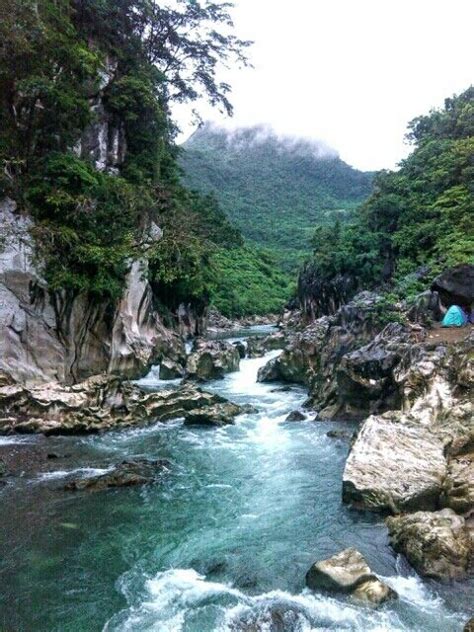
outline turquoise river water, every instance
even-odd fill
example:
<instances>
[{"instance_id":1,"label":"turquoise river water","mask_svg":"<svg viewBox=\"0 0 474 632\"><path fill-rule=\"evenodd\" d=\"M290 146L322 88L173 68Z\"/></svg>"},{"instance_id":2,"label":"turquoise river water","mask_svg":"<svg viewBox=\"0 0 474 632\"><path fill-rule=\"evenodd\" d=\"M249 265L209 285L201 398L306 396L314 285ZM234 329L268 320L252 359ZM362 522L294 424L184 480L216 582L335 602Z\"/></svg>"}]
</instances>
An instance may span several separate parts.
<instances>
[{"instance_id":1,"label":"turquoise river water","mask_svg":"<svg viewBox=\"0 0 474 632\"><path fill-rule=\"evenodd\" d=\"M46 439L38 437L0 438L3 449L29 450L33 455L42 448L70 455L66 458L51 460L31 471L27 466L0 491L2 534L0 546L0 630L4 632L213 632L300 632L340 630L363 631L460 631L469 615L471 583L444 585L423 581L389 548L383 518L350 510L341 503L341 477L349 442L326 437L326 432L342 423L285 422L286 415L304 402L305 390L295 387L287 392L278 391L278 385L257 384L256 372L274 352L263 358L242 360L240 371L208 386L236 402L254 404L259 412L238 417L235 425L219 428L185 428L181 421L84 438L64 437ZM311 563L354 545L365 555L371 567L399 592L399 599L376 610L358 605L345 598L311 593L304 586L304 576ZM130 456L164 457L172 462L171 472L162 480L150 486L93 493L64 493L60 488L72 473L86 476ZM153 372L143 383L150 389L163 387Z\"/></svg>"}]
</instances>

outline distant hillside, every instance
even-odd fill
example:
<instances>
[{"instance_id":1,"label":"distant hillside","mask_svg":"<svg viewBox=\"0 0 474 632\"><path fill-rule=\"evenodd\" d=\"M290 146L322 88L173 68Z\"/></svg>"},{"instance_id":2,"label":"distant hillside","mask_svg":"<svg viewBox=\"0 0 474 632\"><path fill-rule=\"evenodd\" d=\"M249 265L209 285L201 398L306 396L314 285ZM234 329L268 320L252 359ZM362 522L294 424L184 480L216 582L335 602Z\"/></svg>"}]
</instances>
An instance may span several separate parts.
<instances>
[{"instance_id":1,"label":"distant hillside","mask_svg":"<svg viewBox=\"0 0 474 632\"><path fill-rule=\"evenodd\" d=\"M292 270L310 250L310 239L317 224L328 224L337 216L346 219L354 208L370 194L372 174L358 171L342 161L334 150L314 141L278 136L268 128L260 126L229 131L206 123L183 146L181 165L185 171L184 181L190 187L204 192L215 191L221 205L230 218L241 230L246 239L271 249L286 270Z\"/></svg>"}]
</instances>

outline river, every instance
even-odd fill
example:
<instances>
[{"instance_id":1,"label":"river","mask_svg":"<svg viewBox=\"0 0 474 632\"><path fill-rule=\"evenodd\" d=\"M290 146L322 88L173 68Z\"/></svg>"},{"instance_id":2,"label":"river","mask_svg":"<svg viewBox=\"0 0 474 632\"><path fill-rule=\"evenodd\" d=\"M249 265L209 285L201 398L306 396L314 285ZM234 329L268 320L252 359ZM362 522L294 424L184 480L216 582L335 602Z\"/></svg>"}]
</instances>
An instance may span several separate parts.
<instances>
[{"instance_id":1,"label":"river","mask_svg":"<svg viewBox=\"0 0 474 632\"><path fill-rule=\"evenodd\" d=\"M170 632L255 631L282 632L320 630L458 632L468 617L469 596L467 584L445 585L422 581L390 548L381 517L350 510L341 503L341 478L349 442L328 437L327 432L342 425L334 422L284 422L288 413L303 404L306 391L296 386L285 392L277 385L256 383L257 371L276 351L263 358L242 360L240 371L206 386L234 401L254 405L259 412L239 416L235 425L219 428L183 427L181 420L92 437L17 437L0 439L5 449L14 449L30 458L45 449L67 458L41 460L35 469L26 464L0 493L3 529L0 550L0 630L11 632ZM304 586L304 576L311 563L353 545L365 555L371 568L399 592L400 599L377 609L360 606L345 598L310 593ZM160 483L140 488L125 488L96 493L64 492L60 487L74 471L85 475L132 456L168 458L172 463L171 471ZM148 388L162 388L154 372L145 381ZM344 430L355 426L343 423Z\"/></svg>"}]
</instances>

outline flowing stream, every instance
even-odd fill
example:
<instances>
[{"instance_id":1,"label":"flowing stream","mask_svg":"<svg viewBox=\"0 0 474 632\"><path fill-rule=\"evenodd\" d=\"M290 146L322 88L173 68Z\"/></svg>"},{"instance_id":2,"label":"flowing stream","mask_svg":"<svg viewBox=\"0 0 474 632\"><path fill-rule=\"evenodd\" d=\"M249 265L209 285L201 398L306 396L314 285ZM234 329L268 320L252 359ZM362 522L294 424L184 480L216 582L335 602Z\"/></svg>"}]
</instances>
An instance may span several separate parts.
<instances>
[{"instance_id":1,"label":"flowing stream","mask_svg":"<svg viewBox=\"0 0 474 632\"><path fill-rule=\"evenodd\" d=\"M313 422L285 422L286 415L304 402L305 390L295 387L285 391L276 384L256 384L257 371L276 351L263 358L242 360L241 370L207 387L235 401L254 405L259 411L238 417L235 425L222 428L185 428L180 421L86 438L5 438L0 441L29 461L46 449L69 457L41 460L34 471L25 466L0 493L3 526L0 553L0 630L19 632L152 632L270 631L285 632L318 630L397 631L459 631L469 615L468 584L444 585L423 581L389 548L382 518L352 511L341 504L341 477L349 442L328 437L325 433L334 428L354 429L350 424ZM377 609L356 605L348 598L309 593L304 586L304 576L311 563L353 545L365 555L371 567L399 592L400 599ZM71 472L89 475L129 456L164 457L172 462L172 470L160 483L140 488L126 488L94 493L60 491ZM162 388L154 373L146 381L148 388Z\"/></svg>"}]
</instances>

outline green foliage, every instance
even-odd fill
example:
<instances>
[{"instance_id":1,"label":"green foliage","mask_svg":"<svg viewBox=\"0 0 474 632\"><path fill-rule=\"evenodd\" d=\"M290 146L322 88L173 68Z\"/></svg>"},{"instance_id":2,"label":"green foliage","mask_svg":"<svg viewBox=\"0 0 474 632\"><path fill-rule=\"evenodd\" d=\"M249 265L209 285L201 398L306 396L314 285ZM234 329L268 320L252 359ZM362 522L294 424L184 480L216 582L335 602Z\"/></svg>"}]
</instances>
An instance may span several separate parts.
<instances>
[{"instance_id":1,"label":"green foliage","mask_svg":"<svg viewBox=\"0 0 474 632\"><path fill-rule=\"evenodd\" d=\"M132 254L137 221L141 211L139 199L135 190L126 180L97 171L89 163L69 154L53 154L46 160L40 176L32 179L27 190L27 201L36 220L35 234L41 246L42 255L46 255L46 275L52 289L65 289L75 292L86 291L98 297L117 298L120 293L128 256Z\"/></svg>"},{"instance_id":2,"label":"green foliage","mask_svg":"<svg viewBox=\"0 0 474 632\"><path fill-rule=\"evenodd\" d=\"M210 259L215 246L234 246L243 243L239 232L231 226L213 198L187 192L180 184L173 140L176 130L169 117L170 100L191 101L202 96L230 112L229 87L217 80L218 63L232 58L245 65L246 44L231 33L230 4L181 0L166 4L143 0L0 0L0 195L9 194L35 218L34 233L50 288L74 293L86 292L100 299L116 299L120 294L131 257L151 256L150 275L164 305L175 307L180 301L206 302L212 277ZM98 171L81 150L81 141L99 132L90 126L98 122L98 116L124 134L127 151L124 161L110 173ZM164 238L150 250L142 235L152 221L164 227Z\"/></svg>"},{"instance_id":3,"label":"green foliage","mask_svg":"<svg viewBox=\"0 0 474 632\"><path fill-rule=\"evenodd\" d=\"M260 248L241 247L232 249L218 249L213 257L212 262L216 272L215 279L210 288L211 304L227 317L240 317L252 314L259 314L278 313L283 308L294 289L291 276L280 271L273 255L270 251Z\"/></svg>"},{"instance_id":4,"label":"green foliage","mask_svg":"<svg viewBox=\"0 0 474 632\"><path fill-rule=\"evenodd\" d=\"M423 288L423 284L412 273L421 266L427 267L424 284L443 267L474 261L474 143L472 117L474 110L474 87L459 96L446 100L445 108L414 120L411 124L409 138L416 144L413 153L401 163L399 171L381 172L375 179L373 195L358 210L352 223L327 229L317 228L313 240L314 253L312 263L315 273L329 284L336 275L347 275L356 280L359 287L368 287L390 281L399 295L412 296Z\"/></svg>"},{"instance_id":5,"label":"green foliage","mask_svg":"<svg viewBox=\"0 0 474 632\"><path fill-rule=\"evenodd\" d=\"M310 250L310 240L315 224L329 224L337 217L343 222L350 216L354 208L369 194L372 176L353 169L333 154L321 153L321 147L310 142L282 139L260 127L241 129L231 132L205 124L184 144L181 159L186 184L204 192L214 191L224 210L249 241L272 250L278 263L286 271L294 270Z\"/></svg>"}]
</instances>

